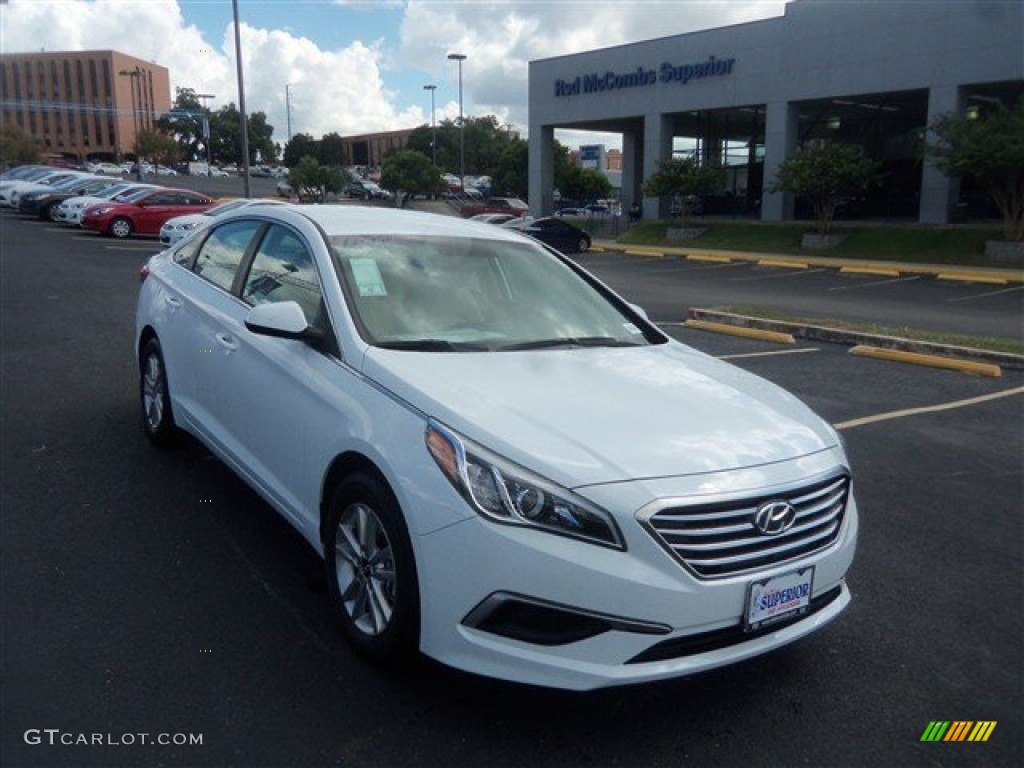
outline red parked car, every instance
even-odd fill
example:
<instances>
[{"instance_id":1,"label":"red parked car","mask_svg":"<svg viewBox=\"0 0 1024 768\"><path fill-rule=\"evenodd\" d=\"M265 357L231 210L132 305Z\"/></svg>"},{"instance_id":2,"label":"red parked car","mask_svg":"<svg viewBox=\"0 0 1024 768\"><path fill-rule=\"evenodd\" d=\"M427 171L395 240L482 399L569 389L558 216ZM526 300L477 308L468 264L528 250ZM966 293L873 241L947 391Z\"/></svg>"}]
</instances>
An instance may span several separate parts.
<instances>
[{"instance_id":1,"label":"red parked car","mask_svg":"<svg viewBox=\"0 0 1024 768\"><path fill-rule=\"evenodd\" d=\"M135 197L131 201L98 203L86 208L81 227L118 238L125 238L132 234L158 235L163 224L171 218L192 213L201 213L217 203L213 198L188 190L158 188Z\"/></svg>"}]
</instances>

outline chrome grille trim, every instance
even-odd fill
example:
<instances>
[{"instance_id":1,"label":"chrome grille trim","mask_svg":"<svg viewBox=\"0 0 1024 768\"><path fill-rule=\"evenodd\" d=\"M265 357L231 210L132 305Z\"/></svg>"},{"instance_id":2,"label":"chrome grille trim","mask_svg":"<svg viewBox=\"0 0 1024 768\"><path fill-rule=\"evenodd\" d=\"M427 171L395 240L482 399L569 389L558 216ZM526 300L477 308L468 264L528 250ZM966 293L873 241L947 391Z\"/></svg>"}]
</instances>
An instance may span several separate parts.
<instances>
[{"instance_id":1,"label":"chrome grille trim","mask_svg":"<svg viewBox=\"0 0 1024 768\"><path fill-rule=\"evenodd\" d=\"M671 500L661 508L638 515L639 521L658 543L698 577L704 579L723 578L755 570L769 568L825 549L837 539L842 526L850 490L850 476L844 471L837 475L834 471L821 479L800 485L766 490L756 496L728 497L716 502ZM796 509L796 518L792 527L783 533L772 536L760 534L752 523L757 510L765 502L784 500Z\"/></svg>"}]
</instances>

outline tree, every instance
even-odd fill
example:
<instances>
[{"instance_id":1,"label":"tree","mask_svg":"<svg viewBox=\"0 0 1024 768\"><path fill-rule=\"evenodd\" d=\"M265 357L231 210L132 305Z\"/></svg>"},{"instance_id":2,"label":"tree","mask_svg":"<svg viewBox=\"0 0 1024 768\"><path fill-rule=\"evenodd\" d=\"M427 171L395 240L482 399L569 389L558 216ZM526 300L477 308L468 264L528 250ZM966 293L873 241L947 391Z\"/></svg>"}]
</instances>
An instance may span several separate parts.
<instances>
[{"instance_id":1,"label":"tree","mask_svg":"<svg viewBox=\"0 0 1024 768\"><path fill-rule=\"evenodd\" d=\"M594 169L585 168L575 165L570 165L562 182L558 187L561 193L569 198L581 201L591 201L601 198L606 198L611 194L612 186L606 175Z\"/></svg>"},{"instance_id":2,"label":"tree","mask_svg":"<svg viewBox=\"0 0 1024 768\"><path fill-rule=\"evenodd\" d=\"M342 168L335 166L323 166L313 155L306 155L289 171L288 182L301 202L322 202L326 199L327 193L340 193L348 181L347 174Z\"/></svg>"},{"instance_id":3,"label":"tree","mask_svg":"<svg viewBox=\"0 0 1024 768\"><path fill-rule=\"evenodd\" d=\"M643 194L648 197L671 197L680 201L680 205L672 210L678 210L684 228L688 223L693 210L692 199L711 194L719 190L723 182L723 174L720 168L699 164L691 157L671 159L659 162L655 173L643 183Z\"/></svg>"},{"instance_id":4,"label":"tree","mask_svg":"<svg viewBox=\"0 0 1024 768\"><path fill-rule=\"evenodd\" d=\"M465 117L464 134L457 122L448 118L437 124L436 130L427 125L418 126L411 134L405 148L418 151L430 160L434 157L432 141L436 131L436 164L440 169L457 174L460 167L460 142L464 141L465 169L467 174L496 176L506 149L516 141L498 122L496 117L489 115L481 118Z\"/></svg>"},{"instance_id":5,"label":"tree","mask_svg":"<svg viewBox=\"0 0 1024 768\"><path fill-rule=\"evenodd\" d=\"M156 129L145 129L138 132L134 145L134 150L139 161L147 159L154 161L158 165L169 166L177 161L180 149L177 142L173 136Z\"/></svg>"},{"instance_id":6,"label":"tree","mask_svg":"<svg viewBox=\"0 0 1024 768\"><path fill-rule=\"evenodd\" d=\"M785 191L806 197L812 206L819 235L829 234L837 205L844 196L861 192L877 181L880 175L881 164L868 158L862 147L858 145L832 143L808 144L783 162L777 170L774 184L769 188L771 192Z\"/></svg>"},{"instance_id":7,"label":"tree","mask_svg":"<svg viewBox=\"0 0 1024 768\"><path fill-rule=\"evenodd\" d=\"M236 106L232 103L211 114L211 149L215 163L242 163L241 138L241 116ZM257 112L249 115L247 122L248 132L249 164L253 164L258 157L260 162L269 162L277 159L277 145L272 141L273 127L267 124L265 112Z\"/></svg>"},{"instance_id":8,"label":"tree","mask_svg":"<svg viewBox=\"0 0 1024 768\"><path fill-rule=\"evenodd\" d=\"M973 118L949 113L940 116L929 126L935 140L926 145L926 152L941 171L949 176L973 179L993 200L1003 217L1004 239L1016 242L1024 241L1024 97L1011 109L1001 104L998 109Z\"/></svg>"},{"instance_id":9,"label":"tree","mask_svg":"<svg viewBox=\"0 0 1024 768\"><path fill-rule=\"evenodd\" d=\"M319 150L317 157L322 165L333 166L342 166L346 165L344 151L345 141L336 131L323 136L319 143Z\"/></svg>"},{"instance_id":10,"label":"tree","mask_svg":"<svg viewBox=\"0 0 1024 768\"><path fill-rule=\"evenodd\" d=\"M528 143L521 139L513 139L503 152L492 178L492 190L495 194L526 198L528 189Z\"/></svg>"},{"instance_id":11,"label":"tree","mask_svg":"<svg viewBox=\"0 0 1024 768\"><path fill-rule=\"evenodd\" d=\"M402 193L430 195L436 193L441 183L441 172L428 158L418 151L405 149L389 155L384 161L381 178L381 186L400 197Z\"/></svg>"},{"instance_id":12,"label":"tree","mask_svg":"<svg viewBox=\"0 0 1024 768\"><path fill-rule=\"evenodd\" d=\"M0 166L4 167L38 162L40 155L39 145L16 125L1 125L0 130Z\"/></svg>"},{"instance_id":13,"label":"tree","mask_svg":"<svg viewBox=\"0 0 1024 768\"><path fill-rule=\"evenodd\" d=\"M286 144L283 155L284 163L287 167L291 168L296 166L302 158L308 155L315 157L319 157L319 144L311 135L304 133L293 134L292 139Z\"/></svg>"}]
</instances>

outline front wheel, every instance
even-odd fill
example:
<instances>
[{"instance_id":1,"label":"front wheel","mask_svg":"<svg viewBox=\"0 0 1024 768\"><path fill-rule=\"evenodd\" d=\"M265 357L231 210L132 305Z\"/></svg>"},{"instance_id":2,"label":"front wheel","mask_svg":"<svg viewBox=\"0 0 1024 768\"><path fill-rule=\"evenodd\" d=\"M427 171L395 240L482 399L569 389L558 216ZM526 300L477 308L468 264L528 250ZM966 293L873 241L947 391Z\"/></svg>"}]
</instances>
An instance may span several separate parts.
<instances>
[{"instance_id":1,"label":"front wheel","mask_svg":"<svg viewBox=\"0 0 1024 768\"><path fill-rule=\"evenodd\" d=\"M347 640L365 657L374 663L389 664L411 660L418 646L419 632L419 603L418 580L409 534L397 502L387 485L373 474L357 473L344 480L332 495L327 512L324 548L329 591Z\"/></svg>"},{"instance_id":2,"label":"front wheel","mask_svg":"<svg viewBox=\"0 0 1024 768\"><path fill-rule=\"evenodd\" d=\"M128 219L123 217L118 217L111 222L108 228L109 233L116 238L121 239L126 238L132 234L133 228L132 222Z\"/></svg>"},{"instance_id":3,"label":"front wheel","mask_svg":"<svg viewBox=\"0 0 1024 768\"><path fill-rule=\"evenodd\" d=\"M577 247L577 253L584 253L588 251L590 247L590 243L589 239L585 238L580 238Z\"/></svg>"}]
</instances>

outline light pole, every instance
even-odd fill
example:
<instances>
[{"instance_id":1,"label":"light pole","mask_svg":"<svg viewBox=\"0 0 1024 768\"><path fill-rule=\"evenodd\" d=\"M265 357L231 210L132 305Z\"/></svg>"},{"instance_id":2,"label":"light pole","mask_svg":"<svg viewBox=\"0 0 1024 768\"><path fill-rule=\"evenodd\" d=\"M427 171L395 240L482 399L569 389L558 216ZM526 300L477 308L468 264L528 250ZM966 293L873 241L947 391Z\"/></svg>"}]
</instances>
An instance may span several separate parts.
<instances>
[{"instance_id":1,"label":"light pole","mask_svg":"<svg viewBox=\"0 0 1024 768\"><path fill-rule=\"evenodd\" d=\"M423 89L431 91L431 117L432 139L432 161L435 167L437 163L436 152L436 135L435 112L435 92L438 86L434 84L423 85Z\"/></svg>"},{"instance_id":2,"label":"light pole","mask_svg":"<svg viewBox=\"0 0 1024 768\"><path fill-rule=\"evenodd\" d=\"M287 131L288 142L290 143L292 136L292 122L291 115L290 92L290 83L286 83L285 87L286 93L286 109Z\"/></svg>"},{"instance_id":3,"label":"light pole","mask_svg":"<svg viewBox=\"0 0 1024 768\"><path fill-rule=\"evenodd\" d=\"M464 142L463 92L462 75L462 62L468 57L460 53L449 53L447 59L458 61L459 103L460 143L460 185L463 196L465 194L464 173L465 169Z\"/></svg>"},{"instance_id":4,"label":"light pole","mask_svg":"<svg viewBox=\"0 0 1024 768\"><path fill-rule=\"evenodd\" d=\"M136 157L136 174L138 181L143 181L142 160L138 147L139 145L139 117L136 96L136 83L143 73L142 68L137 65L133 70L122 70L117 73L121 76L126 76L130 78L132 111L133 123L134 145Z\"/></svg>"},{"instance_id":5,"label":"light pole","mask_svg":"<svg viewBox=\"0 0 1024 768\"><path fill-rule=\"evenodd\" d=\"M202 106L205 111L203 115L203 132L204 142L206 146L207 172L208 176L212 175L211 131L210 133L209 111L205 100L217 98L212 94L200 94L195 94L197 99L203 100Z\"/></svg>"},{"instance_id":6,"label":"light pole","mask_svg":"<svg viewBox=\"0 0 1024 768\"><path fill-rule=\"evenodd\" d=\"M234 30L236 53L236 66L239 96L241 147L243 165L244 193L245 198L251 198L251 189L249 155L248 134L248 125L244 93L243 71L240 44L240 26L237 0L232 0L234 21Z\"/></svg>"}]
</instances>

